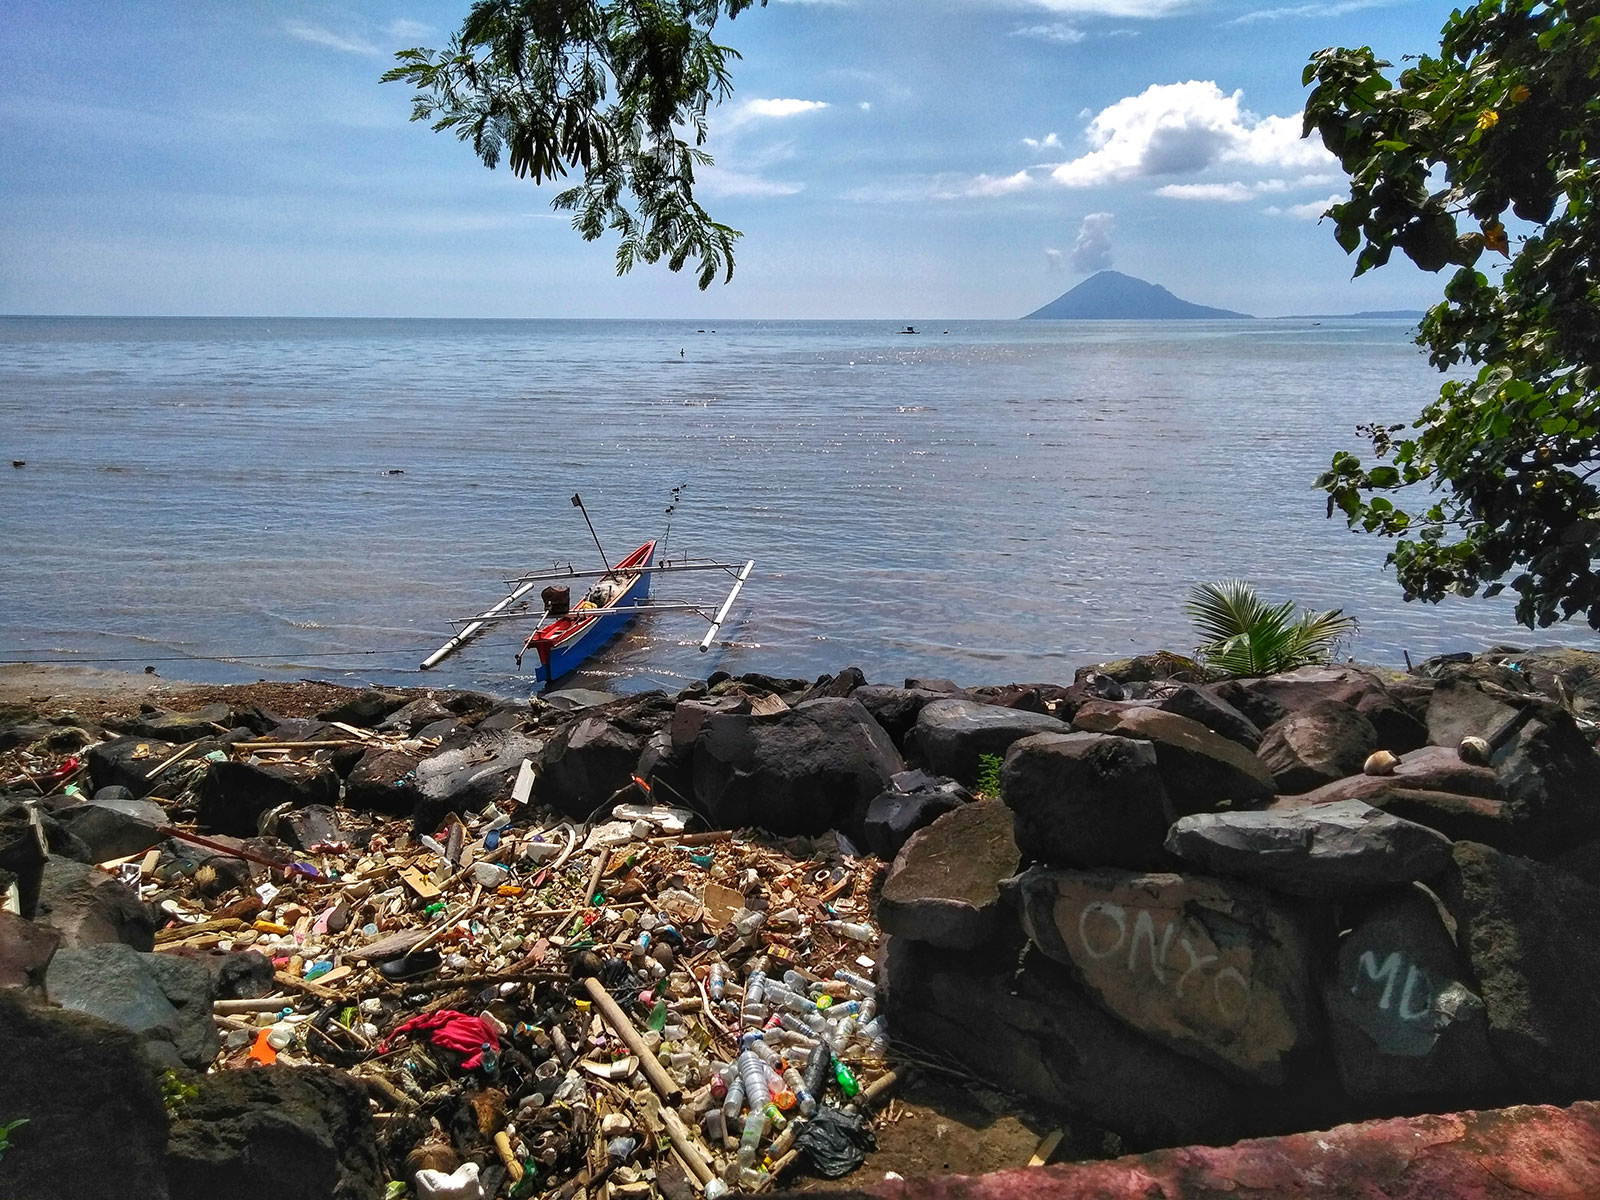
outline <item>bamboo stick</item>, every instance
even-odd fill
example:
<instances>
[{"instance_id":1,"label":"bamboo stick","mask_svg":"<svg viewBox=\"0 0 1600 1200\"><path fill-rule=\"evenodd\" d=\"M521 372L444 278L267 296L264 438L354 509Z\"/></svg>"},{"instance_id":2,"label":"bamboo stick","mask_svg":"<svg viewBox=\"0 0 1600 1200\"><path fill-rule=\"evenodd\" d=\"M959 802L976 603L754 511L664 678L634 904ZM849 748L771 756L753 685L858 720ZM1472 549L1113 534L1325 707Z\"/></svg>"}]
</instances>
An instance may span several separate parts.
<instances>
[{"instance_id":1,"label":"bamboo stick","mask_svg":"<svg viewBox=\"0 0 1600 1200\"><path fill-rule=\"evenodd\" d=\"M641 1067L648 1080L669 1106L675 1106L682 1101L682 1088L672 1080L640 1033L602 985L591 976L583 980L584 986L605 1021L639 1059Z\"/></svg>"}]
</instances>

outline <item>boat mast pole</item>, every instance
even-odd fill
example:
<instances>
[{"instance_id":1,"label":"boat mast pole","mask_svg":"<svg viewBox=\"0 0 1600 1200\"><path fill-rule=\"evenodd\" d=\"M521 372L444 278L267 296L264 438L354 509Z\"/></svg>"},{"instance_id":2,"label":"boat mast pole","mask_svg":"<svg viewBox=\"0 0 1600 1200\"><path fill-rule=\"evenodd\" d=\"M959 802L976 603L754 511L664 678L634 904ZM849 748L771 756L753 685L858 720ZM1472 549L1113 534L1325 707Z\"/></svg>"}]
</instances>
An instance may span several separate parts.
<instances>
[{"instance_id":1,"label":"boat mast pole","mask_svg":"<svg viewBox=\"0 0 1600 1200\"><path fill-rule=\"evenodd\" d=\"M607 576L614 574L612 570L584 505L579 494L574 493L571 499L571 503L580 509L583 514L606 569Z\"/></svg>"}]
</instances>

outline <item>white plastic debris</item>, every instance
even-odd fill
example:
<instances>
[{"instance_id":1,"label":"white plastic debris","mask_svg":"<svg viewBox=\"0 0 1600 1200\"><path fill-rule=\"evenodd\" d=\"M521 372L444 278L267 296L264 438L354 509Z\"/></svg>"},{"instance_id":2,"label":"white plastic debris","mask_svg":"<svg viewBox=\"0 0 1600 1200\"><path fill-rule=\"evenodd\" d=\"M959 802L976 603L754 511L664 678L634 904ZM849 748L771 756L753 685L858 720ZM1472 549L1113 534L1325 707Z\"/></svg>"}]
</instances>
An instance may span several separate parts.
<instances>
[{"instance_id":1,"label":"white plastic debris","mask_svg":"<svg viewBox=\"0 0 1600 1200\"><path fill-rule=\"evenodd\" d=\"M418 1196L423 1200L486 1200L486 1193L479 1179L479 1169L476 1163L468 1162L463 1164L450 1174L430 1169L419 1170L415 1177Z\"/></svg>"}]
</instances>

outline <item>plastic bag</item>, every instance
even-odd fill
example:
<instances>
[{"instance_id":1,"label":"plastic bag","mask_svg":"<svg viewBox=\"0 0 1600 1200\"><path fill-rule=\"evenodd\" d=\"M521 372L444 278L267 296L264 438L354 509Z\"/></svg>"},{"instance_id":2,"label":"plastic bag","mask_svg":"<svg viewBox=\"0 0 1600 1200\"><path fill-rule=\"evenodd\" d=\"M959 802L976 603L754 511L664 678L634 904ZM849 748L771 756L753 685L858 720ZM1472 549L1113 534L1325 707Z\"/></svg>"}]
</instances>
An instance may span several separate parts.
<instances>
[{"instance_id":1,"label":"plastic bag","mask_svg":"<svg viewBox=\"0 0 1600 1200\"><path fill-rule=\"evenodd\" d=\"M795 1148L805 1154L817 1174L824 1178L835 1179L843 1177L862 1165L868 1153L876 1148L876 1140L864 1116L847 1114L840 1109L821 1108L799 1131L794 1142Z\"/></svg>"}]
</instances>

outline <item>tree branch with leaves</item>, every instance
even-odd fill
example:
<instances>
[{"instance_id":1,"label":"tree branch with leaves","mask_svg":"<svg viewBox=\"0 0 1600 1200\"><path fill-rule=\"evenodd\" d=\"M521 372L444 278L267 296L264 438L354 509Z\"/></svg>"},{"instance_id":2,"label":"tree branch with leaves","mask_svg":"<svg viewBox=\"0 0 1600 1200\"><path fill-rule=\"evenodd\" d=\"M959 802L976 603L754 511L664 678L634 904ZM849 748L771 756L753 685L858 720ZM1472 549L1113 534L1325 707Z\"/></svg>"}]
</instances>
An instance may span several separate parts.
<instances>
[{"instance_id":1,"label":"tree branch with leaves","mask_svg":"<svg viewBox=\"0 0 1600 1200\"><path fill-rule=\"evenodd\" d=\"M410 83L414 89L412 118L467 141L486 166L494 169L504 157L513 174L544 184L581 171L581 181L554 197L553 207L574 213L572 225L588 241L612 231L618 235L617 273L664 259L674 272L695 261L700 289L732 276L738 231L714 220L694 198L695 169L713 162L705 150L708 111L733 93L728 63L739 54L711 38L718 19L736 17L756 0L478 0L444 50L404 49L382 80Z\"/></svg>"},{"instance_id":2,"label":"tree branch with leaves","mask_svg":"<svg viewBox=\"0 0 1600 1200\"><path fill-rule=\"evenodd\" d=\"M1443 29L1439 55L1418 57L1392 80L1369 48L1321 50L1306 69L1305 132L1317 131L1350 178L1350 197L1330 208L1336 239L1356 260L1356 276L1387 263L1396 248L1428 272L1456 268L1417 336L1435 368L1473 372L1447 381L1413 426L1365 426L1376 464L1341 451L1317 482L1353 527L1396 540L1390 556L1406 599L1437 601L1448 594L1516 592L1516 617L1527 626L1545 626L1581 614L1600 629L1600 493L1592 482L1600 461L1600 213L1596 193L1600 117L1600 4L1542 0L1486 0L1453 14ZM1507 219L1527 229L1513 250Z\"/></svg>"}]
</instances>

